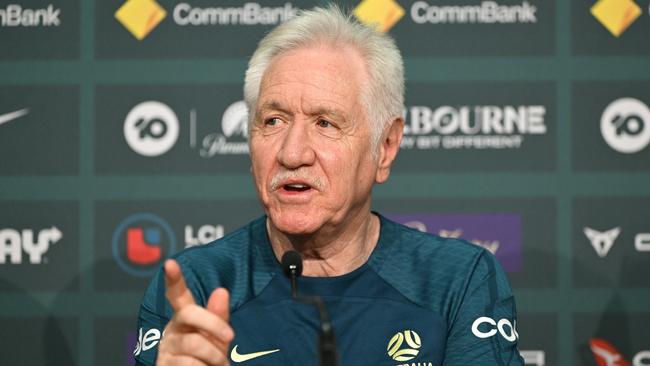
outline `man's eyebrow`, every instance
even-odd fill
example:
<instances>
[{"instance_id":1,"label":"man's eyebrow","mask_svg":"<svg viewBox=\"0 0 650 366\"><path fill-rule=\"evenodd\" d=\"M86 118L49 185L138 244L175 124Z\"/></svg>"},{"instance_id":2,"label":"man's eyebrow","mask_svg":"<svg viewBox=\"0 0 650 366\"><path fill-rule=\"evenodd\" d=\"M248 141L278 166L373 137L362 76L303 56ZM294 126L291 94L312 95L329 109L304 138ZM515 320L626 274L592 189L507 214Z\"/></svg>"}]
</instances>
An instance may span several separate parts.
<instances>
[{"instance_id":1,"label":"man's eyebrow","mask_svg":"<svg viewBox=\"0 0 650 366\"><path fill-rule=\"evenodd\" d=\"M258 107L258 112L261 112L269 110L277 110L288 114L288 110L285 109L279 101L273 100L269 100L271 101L267 101L260 105L259 109Z\"/></svg>"},{"instance_id":2,"label":"man's eyebrow","mask_svg":"<svg viewBox=\"0 0 650 366\"><path fill-rule=\"evenodd\" d=\"M344 121L346 120L345 116L343 112L337 109L324 106L317 106L306 111L310 115L317 115L330 116L338 120ZM261 104L257 110L259 114L269 110L273 110L283 112L281 113L292 114L289 110L282 105L282 103L276 100L269 100Z\"/></svg>"},{"instance_id":3,"label":"man's eyebrow","mask_svg":"<svg viewBox=\"0 0 650 366\"><path fill-rule=\"evenodd\" d=\"M345 121L346 119L344 113L343 113L337 109L321 106L319 107L315 107L307 112L311 115L315 115L330 116L337 120L341 121Z\"/></svg>"}]
</instances>

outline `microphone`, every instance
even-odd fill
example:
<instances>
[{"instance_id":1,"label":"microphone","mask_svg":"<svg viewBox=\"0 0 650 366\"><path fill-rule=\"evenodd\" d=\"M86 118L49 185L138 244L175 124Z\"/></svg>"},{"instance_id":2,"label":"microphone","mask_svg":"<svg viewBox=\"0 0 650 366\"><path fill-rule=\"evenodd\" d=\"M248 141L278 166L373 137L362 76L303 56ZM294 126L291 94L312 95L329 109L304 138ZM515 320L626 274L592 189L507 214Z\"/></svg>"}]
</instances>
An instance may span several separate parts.
<instances>
[{"instance_id":1,"label":"microphone","mask_svg":"<svg viewBox=\"0 0 650 366\"><path fill-rule=\"evenodd\" d=\"M282 256L281 262L285 275L290 278L291 284L291 291L293 299L297 299L297 286L296 281L297 277L302 274L302 261L301 257L299 253L295 251L288 251Z\"/></svg>"},{"instance_id":2,"label":"microphone","mask_svg":"<svg viewBox=\"0 0 650 366\"><path fill-rule=\"evenodd\" d=\"M292 297L298 302L315 305L319 314L320 321L319 344L319 362L320 366L338 366L338 361L335 338L332 326L330 321L328 312L324 302L319 296L298 296L297 291L297 277L302 274L302 259L299 253L295 251L287 251L282 257L281 262L284 274L290 278L291 282L291 287Z\"/></svg>"}]
</instances>

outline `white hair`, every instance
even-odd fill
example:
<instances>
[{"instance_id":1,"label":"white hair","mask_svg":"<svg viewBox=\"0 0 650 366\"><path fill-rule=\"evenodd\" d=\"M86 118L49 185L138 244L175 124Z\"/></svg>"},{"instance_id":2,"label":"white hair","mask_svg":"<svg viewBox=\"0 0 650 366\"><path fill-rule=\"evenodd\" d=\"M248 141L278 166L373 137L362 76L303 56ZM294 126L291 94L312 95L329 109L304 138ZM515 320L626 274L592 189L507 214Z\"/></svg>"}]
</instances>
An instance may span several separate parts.
<instances>
[{"instance_id":1,"label":"white hair","mask_svg":"<svg viewBox=\"0 0 650 366\"><path fill-rule=\"evenodd\" d=\"M361 101L371 126L371 141L374 152L378 145L383 131L390 122L403 114L404 92L404 69L401 55L393 39L389 36L362 25L351 14L345 15L337 5L331 5L326 8L316 8L306 11L278 26L262 39L250 60L245 78L244 96L249 112L249 128L254 116L262 78L267 68L274 58L289 51L325 42L334 45L348 45L358 51L363 59L370 78L368 88L361 97Z\"/></svg>"}]
</instances>

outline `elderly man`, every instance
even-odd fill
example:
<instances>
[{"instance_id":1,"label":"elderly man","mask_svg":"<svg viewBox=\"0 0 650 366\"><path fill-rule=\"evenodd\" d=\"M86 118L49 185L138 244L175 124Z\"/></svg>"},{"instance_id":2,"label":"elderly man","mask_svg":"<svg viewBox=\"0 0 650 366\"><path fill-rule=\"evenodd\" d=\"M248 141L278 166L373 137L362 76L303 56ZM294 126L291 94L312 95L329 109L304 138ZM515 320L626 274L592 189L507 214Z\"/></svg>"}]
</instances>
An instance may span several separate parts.
<instances>
[{"instance_id":1,"label":"elderly man","mask_svg":"<svg viewBox=\"0 0 650 366\"><path fill-rule=\"evenodd\" d=\"M135 354L139 364L180 365L316 365L319 316L313 306L292 300L290 279L283 275L279 261L285 252L295 250L304 258L304 270L296 285L302 294L322 296L332 318L340 365L523 365L518 352L514 300L503 271L490 253L464 241L435 237L401 226L371 211L371 191L374 184L386 182L402 139L404 78L401 55L391 39L353 21L336 7L307 11L276 28L261 41L250 62L245 81L245 96L250 112L250 150L253 177L266 215L213 243L183 251L168 261L149 287L142 304L139 321L140 332L148 333L151 329L165 330L161 339L142 337Z\"/></svg>"}]
</instances>

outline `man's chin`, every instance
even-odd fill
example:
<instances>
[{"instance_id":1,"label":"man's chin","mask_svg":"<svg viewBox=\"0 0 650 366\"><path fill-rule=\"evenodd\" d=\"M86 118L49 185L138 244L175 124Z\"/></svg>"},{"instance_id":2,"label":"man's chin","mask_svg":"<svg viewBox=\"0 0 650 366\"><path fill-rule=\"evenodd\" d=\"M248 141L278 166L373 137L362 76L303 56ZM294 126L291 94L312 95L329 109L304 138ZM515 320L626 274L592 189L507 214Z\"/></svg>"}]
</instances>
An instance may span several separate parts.
<instances>
[{"instance_id":1,"label":"man's chin","mask_svg":"<svg viewBox=\"0 0 650 366\"><path fill-rule=\"evenodd\" d=\"M279 231L286 235L297 236L311 235L318 231L322 227L322 223L319 223L318 220L313 220L309 217L305 217L305 215L286 215L286 214L279 217L270 216L271 224Z\"/></svg>"}]
</instances>

